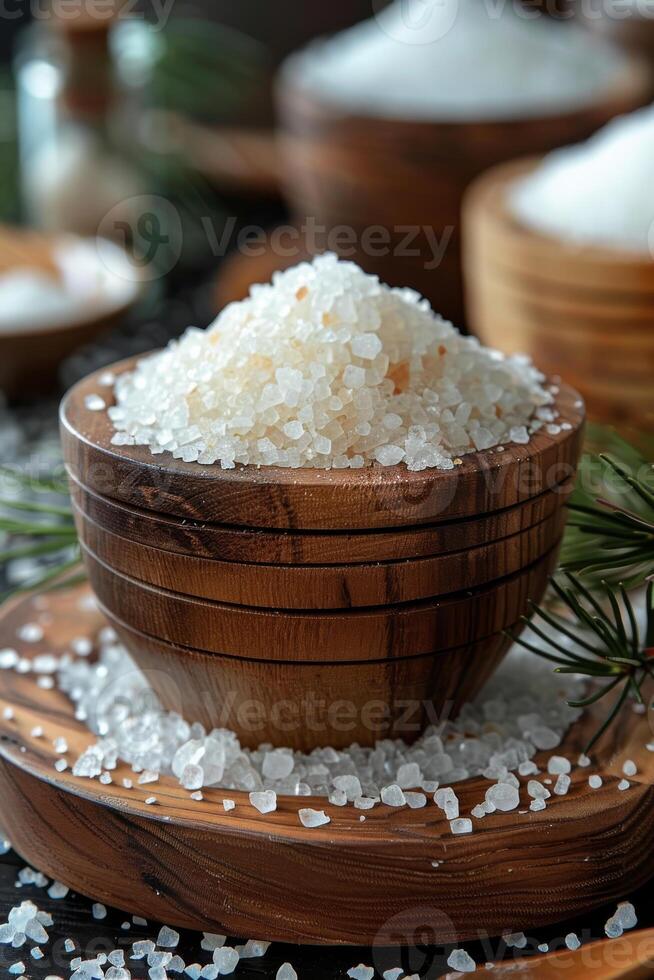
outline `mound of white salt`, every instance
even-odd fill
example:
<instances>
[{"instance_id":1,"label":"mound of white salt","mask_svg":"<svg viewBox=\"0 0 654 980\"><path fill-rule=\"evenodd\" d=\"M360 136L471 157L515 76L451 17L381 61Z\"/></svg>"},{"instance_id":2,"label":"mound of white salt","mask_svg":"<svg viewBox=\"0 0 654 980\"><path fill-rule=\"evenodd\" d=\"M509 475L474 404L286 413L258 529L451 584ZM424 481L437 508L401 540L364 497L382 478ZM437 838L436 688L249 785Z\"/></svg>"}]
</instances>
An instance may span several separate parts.
<instances>
[{"instance_id":1,"label":"mound of white salt","mask_svg":"<svg viewBox=\"0 0 654 980\"><path fill-rule=\"evenodd\" d=\"M611 90L626 61L614 48L573 24L558 22L516 2L498 4L472 0L424 0L420 4L397 0L376 16L326 41L316 42L288 61L284 71L296 82L322 100L374 116L427 120L469 120L523 117L566 111L599 99L603 93Z\"/></svg>"},{"instance_id":2,"label":"mound of white salt","mask_svg":"<svg viewBox=\"0 0 654 980\"><path fill-rule=\"evenodd\" d=\"M329 254L275 275L272 284L253 287L249 298L226 308L207 331L192 328L164 351L140 361L134 372L121 376L115 384L116 404L109 409L116 445L147 445L153 453L169 452L184 461L233 467L236 463L287 467L358 468L376 462L387 466L404 462L412 471L433 467L451 469L462 455L512 442L528 443L530 433L554 419L551 394L543 385L544 379L525 356L507 357L461 334L413 291L388 287L353 264Z\"/></svg>"},{"instance_id":3,"label":"mound of white salt","mask_svg":"<svg viewBox=\"0 0 654 980\"><path fill-rule=\"evenodd\" d=\"M516 184L510 196L511 209L521 221L533 229L578 244L587 244L654 254L654 186L652 182L652 162L654 158L654 104L633 113L613 120L585 143L555 151L547 156L534 172Z\"/></svg>"}]
</instances>

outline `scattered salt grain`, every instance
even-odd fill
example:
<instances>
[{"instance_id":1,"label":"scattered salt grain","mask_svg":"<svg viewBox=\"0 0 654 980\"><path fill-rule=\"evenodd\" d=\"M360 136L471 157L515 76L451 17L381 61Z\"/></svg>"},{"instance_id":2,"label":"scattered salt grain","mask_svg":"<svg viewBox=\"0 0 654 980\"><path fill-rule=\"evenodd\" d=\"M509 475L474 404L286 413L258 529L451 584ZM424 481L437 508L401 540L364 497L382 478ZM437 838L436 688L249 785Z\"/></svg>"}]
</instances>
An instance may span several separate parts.
<instances>
[{"instance_id":1,"label":"scattered salt grain","mask_svg":"<svg viewBox=\"0 0 654 980\"><path fill-rule=\"evenodd\" d=\"M8 968L8 972L13 975L21 975L25 974L26 967L23 961L19 961Z\"/></svg>"},{"instance_id":2,"label":"scattered salt grain","mask_svg":"<svg viewBox=\"0 0 654 980\"><path fill-rule=\"evenodd\" d=\"M620 780L617 787L619 791L625 791L629 789L631 784L628 780L624 779L623 779L621 780Z\"/></svg>"},{"instance_id":3,"label":"scattered salt grain","mask_svg":"<svg viewBox=\"0 0 654 980\"><path fill-rule=\"evenodd\" d=\"M485 796L486 801L492 804L496 810L503 812L508 812L514 810L518 807L520 800L520 795L518 790L513 786L502 783L498 783L487 790Z\"/></svg>"},{"instance_id":4,"label":"scattered salt grain","mask_svg":"<svg viewBox=\"0 0 654 980\"><path fill-rule=\"evenodd\" d=\"M190 798L196 802L200 802L204 800L203 792L199 791L195 791L190 794Z\"/></svg>"},{"instance_id":5,"label":"scattered salt grain","mask_svg":"<svg viewBox=\"0 0 654 980\"><path fill-rule=\"evenodd\" d=\"M434 801L439 808L443 810L447 819L453 820L459 817L459 800L451 786L437 790L434 797Z\"/></svg>"},{"instance_id":6,"label":"scattered salt grain","mask_svg":"<svg viewBox=\"0 0 654 980\"><path fill-rule=\"evenodd\" d=\"M383 804L392 807L402 807L406 805L406 798L401 788L398 785L394 784L382 788L381 793L381 800Z\"/></svg>"},{"instance_id":7,"label":"scattered salt grain","mask_svg":"<svg viewBox=\"0 0 654 980\"><path fill-rule=\"evenodd\" d=\"M558 777L553 789L554 794L562 796L568 793L571 783L570 776L565 773L561 773Z\"/></svg>"},{"instance_id":8,"label":"scattered salt grain","mask_svg":"<svg viewBox=\"0 0 654 980\"><path fill-rule=\"evenodd\" d=\"M180 937L179 933L169 927L164 925L160 931L156 942L157 946L167 949L172 949L177 947L179 943Z\"/></svg>"},{"instance_id":9,"label":"scattered salt grain","mask_svg":"<svg viewBox=\"0 0 654 980\"><path fill-rule=\"evenodd\" d=\"M270 813L276 811L277 807L277 794L272 791L264 791L262 792L253 792L249 794L249 798L250 804L262 814Z\"/></svg>"},{"instance_id":10,"label":"scattered salt grain","mask_svg":"<svg viewBox=\"0 0 654 980\"><path fill-rule=\"evenodd\" d=\"M622 768L623 774L628 777L633 777L637 774L638 770L636 765L633 760L626 760Z\"/></svg>"},{"instance_id":11,"label":"scattered salt grain","mask_svg":"<svg viewBox=\"0 0 654 980\"><path fill-rule=\"evenodd\" d=\"M551 796L550 791L542 784L536 780L529 780L527 787L527 789L529 796L536 800L538 799L545 800Z\"/></svg>"},{"instance_id":12,"label":"scattered salt grain","mask_svg":"<svg viewBox=\"0 0 654 980\"><path fill-rule=\"evenodd\" d=\"M504 934L502 937L506 946L509 948L524 949L527 945L528 941L523 931L518 933L508 934Z\"/></svg>"},{"instance_id":13,"label":"scattered salt grain","mask_svg":"<svg viewBox=\"0 0 654 980\"><path fill-rule=\"evenodd\" d=\"M324 811L319 811L308 808L300 809L298 814L300 822L305 828L312 829L323 826L331 822L330 818L326 815Z\"/></svg>"},{"instance_id":14,"label":"scattered salt grain","mask_svg":"<svg viewBox=\"0 0 654 980\"><path fill-rule=\"evenodd\" d=\"M383 980L397 980L404 975L404 970L401 968L394 968L384 971L383 976Z\"/></svg>"},{"instance_id":15,"label":"scattered salt grain","mask_svg":"<svg viewBox=\"0 0 654 980\"><path fill-rule=\"evenodd\" d=\"M71 938L67 938L64 942L64 948L65 952L70 953L74 951L76 947L75 942Z\"/></svg>"},{"instance_id":16,"label":"scattered salt grain","mask_svg":"<svg viewBox=\"0 0 654 980\"><path fill-rule=\"evenodd\" d=\"M602 777L596 774L592 774L588 779L588 783L591 789L599 789L603 784Z\"/></svg>"},{"instance_id":17,"label":"scattered salt grain","mask_svg":"<svg viewBox=\"0 0 654 980\"><path fill-rule=\"evenodd\" d=\"M223 807L225 812L229 812L235 809L236 804L233 800L229 799L223 799Z\"/></svg>"},{"instance_id":18,"label":"scattered salt grain","mask_svg":"<svg viewBox=\"0 0 654 980\"><path fill-rule=\"evenodd\" d=\"M586 768L591 765L591 759L584 753L580 753L577 763L579 767Z\"/></svg>"},{"instance_id":19,"label":"scattered salt grain","mask_svg":"<svg viewBox=\"0 0 654 980\"><path fill-rule=\"evenodd\" d=\"M531 801L529 809L530 811L535 812L541 811L546 809L546 801L542 798L537 798Z\"/></svg>"},{"instance_id":20,"label":"scattered salt grain","mask_svg":"<svg viewBox=\"0 0 654 980\"><path fill-rule=\"evenodd\" d=\"M10 707L5 707L3 710L3 719L7 721L12 721L14 718L14 710Z\"/></svg>"},{"instance_id":21,"label":"scattered salt grain","mask_svg":"<svg viewBox=\"0 0 654 980\"><path fill-rule=\"evenodd\" d=\"M549 758L547 770L550 775L570 774L571 770L571 765L568 759L561 756L554 755Z\"/></svg>"},{"instance_id":22,"label":"scattered salt grain","mask_svg":"<svg viewBox=\"0 0 654 980\"><path fill-rule=\"evenodd\" d=\"M99 903L95 903L92 907L93 918L97 920L104 920L107 916L107 909L103 904Z\"/></svg>"},{"instance_id":23,"label":"scattered salt grain","mask_svg":"<svg viewBox=\"0 0 654 980\"><path fill-rule=\"evenodd\" d=\"M30 954L35 960L41 960L44 956L43 951L37 946L31 949Z\"/></svg>"},{"instance_id":24,"label":"scattered salt grain","mask_svg":"<svg viewBox=\"0 0 654 980\"><path fill-rule=\"evenodd\" d=\"M544 953L550 952L549 951L549 944L547 943L540 943L537 948L539 952Z\"/></svg>"},{"instance_id":25,"label":"scattered salt grain","mask_svg":"<svg viewBox=\"0 0 654 980\"><path fill-rule=\"evenodd\" d=\"M147 785L159 781L159 773L152 770L146 769L139 776L137 781L139 785Z\"/></svg>"},{"instance_id":26,"label":"scattered salt grain","mask_svg":"<svg viewBox=\"0 0 654 980\"><path fill-rule=\"evenodd\" d=\"M96 394L89 394L84 398L85 407L91 411L103 411L106 407L106 403L102 397Z\"/></svg>"},{"instance_id":27,"label":"scattered salt grain","mask_svg":"<svg viewBox=\"0 0 654 980\"><path fill-rule=\"evenodd\" d=\"M473 828L472 821L468 818L458 818L450 821L450 827L452 834L457 835L472 833Z\"/></svg>"},{"instance_id":28,"label":"scattered salt grain","mask_svg":"<svg viewBox=\"0 0 654 980\"><path fill-rule=\"evenodd\" d=\"M278 970L276 974L276 980L299 980L296 972L290 963L284 963Z\"/></svg>"},{"instance_id":29,"label":"scattered salt grain","mask_svg":"<svg viewBox=\"0 0 654 980\"><path fill-rule=\"evenodd\" d=\"M47 893L50 898L54 900L60 900L66 898L69 892L69 887L55 880L48 889Z\"/></svg>"},{"instance_id":30,"label":"scattered salt grain","mask_svg":"<svg viewBox=\"0 0 654 980\"><path fill-rule=\"evenodd\" d=\"M18 629L16 634L21 641L28 643L36 643L41 641L44 637L44 631L42 627L36 623L28 623L23 625Z\"/></svg>"},{"instance_id":31,"label":"scattered salt grain","mask_svg":"<svg viewBox=\"0 0 654 980\"><path fill-rule=\"evenodd\" d=\"M213 960L220 976L232 974L236 968L239 962L239 953L232 947L224 946L215 950L213 956Z\"/></svg>"},{"instance_id":32,"label":"scattered salt grain","mask_svg":"<svg viewBox=\"0 0 654 980\"><path fill-rule=\"evenodd\" d=\"M565 938L565 944L568 949L573 951L579 949L581 945L581 942L578 937L575 933L568 933Z\"/></svg>"},{"instance_id":33,"label":"scattered salt grain","mask_svg":"<svg viewBox=\"0 0 654 980\"><path fill-rule=\"evenodd\" d=\"M31 729L30 735L34 738L42 738L44 733L44 729L40 726L36 726Z\"/></svg>"},{"instance_id":34,"label":"scattered salt grain","mask_svg":"<svg viewBox=\"0 0 654 980\"><path fill-rule=\"evenodd\" d=\"M346 975L353 980L373 980L374 974L375 972L373 967L366 966L360 963L359 965L348 970Z\"/></svg>"},{"instance_id":35,"label":"scattered salt grain","mask_svg":"<svg viewBox=\"0 0 654 980\"><path fill-rule=\"evenodd\" d=\"M410 809L420 809L425 807L427 803L427 798L424 793L407 791L405 794L406 803Z\"/></svg>"},{"instance_id":36,"label":"scattered salt grain","mask_svg":"<svg viewBox=\"0 0 654 980\"><path fill-rule=\"evenodd\" d=\"M148 797L144 800L145 804L150 806L158 804L157 803L157 798L153 796Z\"/></svg>"},{"instance_id":37,"label":"scattered salt grain","mask_svg":"<svg viewBox=\"0 0 654 980\"><path fill-rule=\"evenodd\" d=\"M217 949L222 948L226 942L226 936L219 934L214 934L204 932L201 944L201 948L206 951L213 953Z\"/></svg>"},{"instance_id":38,"label":"scattered salt grain","mask_svg":"<svg viewBox=\"0 0 654 980\"><path fill-rule=\"evenodd\" d=\"M456 949L452 951L447 960L447 965L453 970L464 973L469 972L475 972L476 968L476 963L464 949Z\"/></svg>"}]
</instances>

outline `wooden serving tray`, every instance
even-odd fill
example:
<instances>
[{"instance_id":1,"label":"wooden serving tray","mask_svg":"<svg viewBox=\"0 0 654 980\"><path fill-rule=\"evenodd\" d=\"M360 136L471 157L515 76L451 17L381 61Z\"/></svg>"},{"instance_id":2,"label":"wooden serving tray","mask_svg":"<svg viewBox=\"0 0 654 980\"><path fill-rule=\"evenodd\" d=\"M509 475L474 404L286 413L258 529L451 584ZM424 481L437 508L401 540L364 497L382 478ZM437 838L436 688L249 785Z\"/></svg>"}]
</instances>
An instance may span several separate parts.
<instances>
[{"instance_id":1,"label":"wooden serving tray","mask_svg":"<svg viewBox=\"0 0 654 980\"><path fill-rule=\"evenodd\" d=\"M40 689L33 675L2 671L0 675L0 822L23 858L81 893L121 909L179 926L247 937L309 944L396 945L400 936L408 943L418 927L429 925L435 942L456 942L554 923L619 899L645 883L654 873L654 755L644 748L651 736L647 718L629 711L602 744L594 769L575 769L569 795L551 798L544 812L495 814L476 822L472 835L453 836L441 811L431 803L422 810L374 808L362 823L358 809L331 807L324 799L280 798L277 812L263 816L251 807L245 793L207 789L203 803L194 802L172 777L126 791L121 780L132 772L121 763L110 786L56 772L53 738L65 736L71 763L93 740L62 693ZM76 637L93 635L104 623L87 588L21 599L5 607L0 618L0 648L11 647L27 658L46 652L62 654ZM599 719L590 712L578 722L558 752L575 759ZM482 800L489 782L477 777L456 786L463 815ZM332 823L316 831L303 828L298 821L299 808L325 809ZM46 634L41 642L28 644L18 639L17 630L28 621L41 623ZM626 793L617 790L624 759L635 759L639 773ZM590 791L586 778L595 770L603 775L603 788ZM226 814L221 803L227 797L237 802L234 811ZM36 724L44 729L43 738L30 735ZM3 718L6 707L13 709L13 719ZM149 796L157 797L157 805L145 805Z\"/></svg>"}]
</instances>

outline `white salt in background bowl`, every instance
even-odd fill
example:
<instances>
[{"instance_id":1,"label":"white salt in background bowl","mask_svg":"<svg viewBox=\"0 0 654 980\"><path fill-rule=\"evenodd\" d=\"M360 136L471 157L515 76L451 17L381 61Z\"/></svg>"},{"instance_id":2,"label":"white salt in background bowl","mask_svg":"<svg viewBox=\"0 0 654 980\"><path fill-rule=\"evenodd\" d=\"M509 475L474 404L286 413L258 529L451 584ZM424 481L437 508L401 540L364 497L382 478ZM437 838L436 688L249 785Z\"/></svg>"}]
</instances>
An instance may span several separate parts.
<instances>
[{"instance_id":1,"label":"white salt in background bowl","mask_svg":"<svg viewBox=\"0 0 654 980\"><path fill-rule=\"evenodd\" d=\"M85 239L74 236L44 236L5 228L0 246L0 387L10 397L45 392L54 384L60 362L77 348L116 324L141 297L145 289L144 274L118 245L103 239Z\"/></svg>"}]
</instances>

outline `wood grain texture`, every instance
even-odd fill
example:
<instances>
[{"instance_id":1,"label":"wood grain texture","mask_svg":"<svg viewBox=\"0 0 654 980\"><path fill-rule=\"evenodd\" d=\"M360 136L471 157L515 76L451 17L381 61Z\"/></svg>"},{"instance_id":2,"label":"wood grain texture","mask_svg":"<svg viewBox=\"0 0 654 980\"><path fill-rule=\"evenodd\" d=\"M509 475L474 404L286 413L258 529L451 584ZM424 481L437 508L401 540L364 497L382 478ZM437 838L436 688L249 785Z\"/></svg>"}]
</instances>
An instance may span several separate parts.
<instances>
[{"instance_id":1,"label":"wood grain texture","mask_svg":"<svg viewBox=\"0 0 654 980\"><path fill-rule=\"evenodd\" d=\"M428 924L437 942L459 942L519 927L528 931L619 899L654 875L654 821L653 756L643 748L650 736L646 719L628 711L598 750L596 763L605 780L601 790L589 791L586 770L575 770L569 795L551 799L545 812L488 815L472 835L453 837L441 811L432 805L415 811L376 807L361 824L358 811L331 807L322 800L281 798L277 812L264 816L250 807L245 794L207 789L203 803L196 803L168 776L155 785L125 790L120 781L129 771L121 763L110 786L54 772L53 737L66 736L72 758L92 740L61 693L38 688L34 676L0 673L0 708L13 707L14 720L0 719L0 821L24 859L94 900L173 925L288 942L381 945L412 941L415 929ZM73 638L103 625L78 592L24 600L2 611L0 644L17 646L23 656L65 651ZM558 751L574 759L605 710L605 706L579 721ZM306 830L298 824L297 809L308 805L327 810L332 822L320 830ZM465 813L482 799L489 782L474 778L456 787ZM17 641L16 628L41 616L47 629L43 642L27 646ZM617 791L622 759L634 758L640 771L628 792ZM612 980L625 974L602 971L609 958L594 965L601 980ZM236 809L227 815L221 806L225 795L236 800ZM521 963L521 970L538 969L545 959ZM30 735L36 723L44 727L43 739ZM155 807L143 802L152 794L159 799ZM553 973L523 974L548 980Z\"/></svg>"},{"instance_id":2,"label":"wood grain texture","mask_svg":"<svg viewBox=\"0 0 654 980\"><path fill-rule=\"evenodd\" d=\"M519 571L551 551L561 537L568 515L562 504L557 513L525 531L489 544L440 556L392 561L338 565L281 565L235 562L171 553L108 531L93 521L75 505L75 520L80 539L91 553L107 566L147 584L193 597L232 604L283 610L294 609L321 610L379 606L417 601L477 587Z\"/></svg>"},{"instance_id":3,"label":"wood grain texture","mask_svg":"<svg viewBox=\"0 0 654 980\"><path fill-rule=\"evenodd\" d=\"M369 117L326 102L304 90L296 73L288 72L279 80L278 103L282 127L283 174L288 198L298 220L309 215L328 228L343 226L356 232L356 246L347 238L347 255L391 285L412 286L428 298L439 313L459 324L465 323L460 258L460 205L467 185L488 168L521 155L544 153L556 147L584 140L614 116L648 102L651 91L651 77L645 65L636 59L596 104L565 114L524 119L456 122L420 121ZM382 226L388 234L389 248L366 247L368 230ZM440 261L435 263L433 245L422 231L426 225L446 247ZM413 237L407 244L407 230Z\"/></svg>"},{"instance_id":4,"label":"wood grain texture","mask_svg":"<svg viewBox=\"0 0 654 980\"><path fill-rule=\"evenodd\" d=\"M425 728L455 714L466 702L472 699L501 662L511 642L501 634L456 648L418 657L347 663L295 662L250 660L194 650L147 636L102 610L167 709L202 722L208 730L225 727L238 733L241 744L254 749L264 742L307 752L326 744L343 749L355 743L368 746L383 738L400 738L413 743Z\"/></svg>"},{"instance_id":5,"label":"wood grain texture","mask_svg":"<svg viewBox=\"0 0 654 980\"><path fill-rule=\"evenodd\" d=\"M223 561L278 565L335 565L420 558L451 554L466 548L476 548L525 531L550 518L567 501L575 482L569 478L552 489L512 507L486 515L430 525L352 532L296 532L287 530L269 531L257 528L239 527L182 519L125 505L96 493L81 485L69 474L70 489L75 505L96 524L111 533L129 537L132 541L175 554L218 559Z\"/></svg>"},{"instance_id":6,"label":"wood grain texture","mask_svg":"<svg viewBox=\"0 0 654 980\"><path fill-rule=\"evenodd\" d=\"M648 429L654 421L654 388L651 381L654 370L654 263L649 255L573 244L532 231L514 218L509 209L508 196L514 183L532 171L538 161L526 160L500 167L483 176L470 190L465 207L466 255L465 259L471 326L484 342L511 352L526 351L545 373L564 363L567 378L584 394L591 415L601 421Z\"/></svg>"},{"instance_id":7,"label":"wood grain texture","mask_svg":"<svg viewBox=\"0 0 654 980\"><path fill-rule=\"evenodd\" d=\"M110 389L98 388L99 371L77 384L62 401L61 431L66 465L74 479L94 492L132 506L192 520L270 529L346 530L416 525L480 515L510 507L540 494L574 475L581 446L584 408L576 392L562 384L555 406L570 429L551 436L541 429L526 446L510 445L501 453L487 451L463 457L463 464L450 471L430 470L412 473L402 466L384 467L375 465L358 470L332 470L238 467L230 470L180 462L168 454L153 456L147 447L112 447L113 427L105 412L90 412L83 403L86 395L100 392L105 399L111 398ZM134 358L116 365L115 372L133 368Z\"/></svg>"},{"instance_id":8,"label":"wood grain texture","mask_svg":"<svg viewBox=\"0 0 654 980\"><path fill-rule=\"evenodd\" d=\"M555 569L558 543L553 550L519 572L485 586L412 603L343 610L285 610L220 603L152 586L119 572L99 560L84 543L82 549L91 585L100 602L112 615L149 636L203 651L270 662L281 661L333 663L393 659L434 653L490 637L515 624L527 610L527 600L541 601L549 575Z\"/></svg>"}]
</instances>

